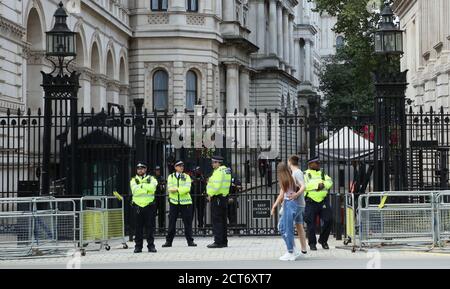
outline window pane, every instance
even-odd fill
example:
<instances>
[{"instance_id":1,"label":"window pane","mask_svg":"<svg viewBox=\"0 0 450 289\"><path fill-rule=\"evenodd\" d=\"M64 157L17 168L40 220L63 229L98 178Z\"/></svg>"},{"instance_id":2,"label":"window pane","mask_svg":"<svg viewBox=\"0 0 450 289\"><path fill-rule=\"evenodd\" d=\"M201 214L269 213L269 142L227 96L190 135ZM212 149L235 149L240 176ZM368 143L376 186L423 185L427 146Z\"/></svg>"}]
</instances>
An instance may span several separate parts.
<instances>
[{"instance_id":1,"label":"window pane","mask_svg":"<svg viewBox=\"0 0 450 289\"><path fill-rule=\"evenodd\" d=\"M190 110L194 110L194 108L196 97L195 91L187 91L186 102L186 109Z\"/></svg>"},{"instance_id":2,"label":"window pane","mask_svg":"<svg viewBox=\"0 0 450 289\"><path fill-rule=\"evenodd\" d=\"M160 70L160 71L155 72L153 79L153 93L154 105L154 109L159 110L164 110L168 108L168 74L164 71Z\"/></svg>"},{"instance_id":3,"label":"window pane","mask_svg":"<svg viewBox=\"0 0 450 289\"><path fill-rule=\"evenodd\" d=\"M186 108L190 110L193 110L196 103L197 97L197 75L192 71L188 71L186 79Z\"/></svg>"},{"instance_id":4,"label":"window pane","mask_svg":"<svg viewBox=\"0 0 450 289\"><path fill-rule=\"evenodd\" d=\"M187 89L190 90L196 90L197 78L196 74L192 71L189 71L187 74Z\"/></svg>"},{"instance_id":5,"label":"window pane","mask_svg":"<svg viewBox=\"0 0 450 289\"><path fill-rule=\"evenodd\" d=\"M152 0L151 4L152 2L151 9L154 10L159 10L158 4L159 0Z\"/></svg>"},{"instance_id":6,"label":"window pane","mask_svg":"<svg viewBox=\"0 0 450 289\"><path fill-rule=\"evenodd\" d=\"M161 6L162 10L167 10L168 6L168 0L162 0L162 8Z\"/></svg>"}]
</instances>

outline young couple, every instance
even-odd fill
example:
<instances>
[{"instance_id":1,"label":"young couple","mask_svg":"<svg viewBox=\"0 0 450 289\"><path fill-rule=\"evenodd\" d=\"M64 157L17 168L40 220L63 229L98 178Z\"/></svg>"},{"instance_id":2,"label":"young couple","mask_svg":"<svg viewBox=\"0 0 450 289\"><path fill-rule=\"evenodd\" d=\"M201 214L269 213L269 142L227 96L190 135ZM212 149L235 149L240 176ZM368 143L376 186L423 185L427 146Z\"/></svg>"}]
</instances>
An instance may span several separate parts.
<instances>
[{"instance_id":1,"label":"young couple","mask_svg":"<svg viewBox=\"0 0 450 289\"><path fill-rule=\"evenodd\" d=\"M281 235L287 246L287 252L279 259L283 261L295 261L302 253L307 254L305 233L303 225L303 216L305 209L305 197L304 199L305 184L303 172L299 169L299 157L294 155L289 158L287 166L285 163L280 163L277 168L278 180L280 188L279 195L272 208L272 214L274 216L278 205L282 203L282 208L280 211L280 217L278 227ZM301 252L295 247L294 226L294 222L296 227L301 247Z\"/></svg>"}]
</instances>

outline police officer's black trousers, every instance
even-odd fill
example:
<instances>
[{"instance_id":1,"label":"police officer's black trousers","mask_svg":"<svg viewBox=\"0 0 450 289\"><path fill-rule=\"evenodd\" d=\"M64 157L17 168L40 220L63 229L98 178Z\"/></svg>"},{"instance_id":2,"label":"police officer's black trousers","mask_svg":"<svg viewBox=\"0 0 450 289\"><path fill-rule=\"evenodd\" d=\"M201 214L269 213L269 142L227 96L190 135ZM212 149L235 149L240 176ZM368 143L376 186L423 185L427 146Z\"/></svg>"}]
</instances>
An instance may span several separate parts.
<instances>
[{"instance_id":1,"label":"police officer's black trousers","mask_svg":"<svg viewBox=\"0 0 450 289\"><path fill-rule=\"evenodd\" d=\"M157 214L158 218L158 228L161 230L165 228L166 210L166 196L164 195L160 195L155 197Z\"/></svg>"},{"instance_id":2,"label":"police officer's black trousers","mask_svg":"<svg viewBox=\"0 0 450 289\"><path fill-rule=\"evenodd\" d=\"M189 242L193 242L192 229L192 205L175 205L170 202L169 220L169 224L168 233L166 239L167 243L172 243L176 233L176 222L180 213L183 221L186 240Z\"/></svg>"},{"instance_id":3,"label":"police officer's black trousers","mask_svg":"<svg viewBox=\"0 0 450 289\"><path fill-rule=\"evenodd\" d=\"M332 212L327 198L322 203L318 203L306 197L305 217L305 221L307 225L307 229L308 245L316 245L317 241L316 238L316 220L318 215L322 222L320 235L319 239L319 243L323 242L327 242L331 231L332 217Z\"/></svg>"},{"instance_id":4,"label":"police officer's black trousers","mask_svg":"<svg viewBox=\"0 0 450 289\"><path fill-rule=\"evenodd\" d=\"M154 202L144 207L140 207L135 205L136 216L135 239L135 247L141 249L142 249L143 245L143 239L144 227L146 230L147 248L154 246L154 235L156 212L156 206Z\"/></svg>"},{"instance_id":5,"label":"police officer's black trousers","mask_svg":"<svg viewBox=\"0 0 450 289\"><path fill-rule=\"evenodd\" d=\"M211 207L212 223L214 239L214 243L221 245L228 245L227 232L227 219L228 199L227 197L219 196L215 196L211 198Z\"/></svg>"}]
</instances>

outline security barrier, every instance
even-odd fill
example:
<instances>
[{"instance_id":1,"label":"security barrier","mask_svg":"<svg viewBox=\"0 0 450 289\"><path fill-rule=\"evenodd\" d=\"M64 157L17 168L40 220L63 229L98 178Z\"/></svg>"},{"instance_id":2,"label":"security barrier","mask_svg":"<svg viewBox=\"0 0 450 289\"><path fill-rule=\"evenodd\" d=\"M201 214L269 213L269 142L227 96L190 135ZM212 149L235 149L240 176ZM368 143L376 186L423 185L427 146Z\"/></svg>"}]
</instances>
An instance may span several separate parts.
<instances>
[{"instance_id":1,"label":"security barrier","mask_svg":"<svg viewBox=\"0 0 450 289\"><path fill-rule=\"evenodd\" d=\"M123 248L128 248L124 234L124 219L123 202L113 197L90 197L61 199L52 197L20 198L0 198L0 207L8 209L0 212L0 258L12 258L49 255L53 255L58 253L65 254L70 250L79 249L83 256L87 252L86 247L91 243L100 244L95 250L101 250L104 246L105 250L110 250L109 240L122 240Z\"/></svg>"},{"instance_id":2,"label":"security barrier","mask_svg":"<svg viewBox=\"0 0 450 289\"><path fill-rule=\"evenodd\" d=\"M356 208L355 204L354 195L353 193L347 193L349 194L345 194L345 236L344 245L348 245L348 244L353 242L355 245L356 229L357 231L356 224Z\"/></svg>"},{"instance_id":3,"label":"security barrier","mask_svg":"<svg viewBox=\"0 0 450 289\"><path fill-rule=\"evenodd\" d=\"M387 193L372 193L359 196L358 202L359 236L361 244L380 243L396 243L419 244L433 244L436 239L434 227L434 204L433 200L434 196L432 192L391 192ZM408 203L412 200L419 200L414 203Z\"/></svg>"},{"instance_id":4,"label":"security barrier","mask_svg":"<svg viewBox=\"0 0 450 289\"><path fill-rule=\"evenodd\" d=\"M81 254L84 255L86 251L86 247L91 243L99 244L99 248L96 250L100 250L104 247L106 250L110 250L109 241L120 239L124 249L128 249L124 234L124 213L123 202L114 197L105 197L107 196L98 197L88 196L80 199L80 234Z\"/></svg>"},{"instance_id":5,"label":"security barrier","mask_svg":"<svg viewBox=\"0 0 450 289\"><path fill-rule=\"evenodd\" d=\"M437 226L439 230L439 245L444 246L446 242L450 242L450 192L443 192L438 194L437 201L438 206L437 215Z\"/></svg>"},{"instance_id":6,"label":"security barrier","mask_svg":"<svg viewBox=\"0 0 450 289\"><path fill-rule=\"evenodd\" d=\"M75 249L77 245L76 236L76 217L75 202L70 199L36 198L6 198L0 200L1 207L7 207L9 211L4 211L0 212L0 258L36 256L47 254L54 254L65 252L70 249Z\"/></svg>"},{"instance_id":7,"label":"security barrier","mask_svg":"<svg viewBox=\"0 0 450 289\"><path fill-rule=\"evenodd\" d=\"M376 244L385 245L389 244L406 245L418 245L445 246L446 242L450 241L450 191L407 191L405 192L376 192L359 195L356 208L353 194L346 194L346 233L347 237L343 244L348 245L352 239L362 247ZM356 222L353 218L356 211Z\"/></svg>"}]
</instances>

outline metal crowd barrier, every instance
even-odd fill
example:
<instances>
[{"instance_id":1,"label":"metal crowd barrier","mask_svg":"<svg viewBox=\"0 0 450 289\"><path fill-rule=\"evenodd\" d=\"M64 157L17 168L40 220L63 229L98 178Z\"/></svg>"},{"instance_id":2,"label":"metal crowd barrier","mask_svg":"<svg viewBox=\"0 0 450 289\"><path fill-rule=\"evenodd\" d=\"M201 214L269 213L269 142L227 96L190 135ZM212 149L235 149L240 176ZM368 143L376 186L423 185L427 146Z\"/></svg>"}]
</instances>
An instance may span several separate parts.
<instances>
[{"instance_id":1,"label":"metal crowd barrier","mask_svg":"<svg viewBox=\"0 0 450 289\"><path fill-rule=\"evenodd\" d=\"M100 244L96 250L106 249L110 250L110 240L121 240L124 249L128 248L125 238L123 201L112 197L89 197L78 198L63 198L45 197L23 198L0 198L0 208L7 208L0 212L0 258L11 258L50 255L61 253L66 253L70 250L78 249L83 256L87 251L86 247L91 243Z\"/></svg>"},{"instance_id":2,"label":"metal crowd barrier","mask_svg":"<svg viewBox=\"0 0 450 289\"><path fill-rule=\"evenodd\" d=\"M353 193L347 193L349 194L345 194L345 234L344 245L347 245L351 243L356 244L356 233L357 229L356 224L357 217L356 216L356 209L354 195Z\"/></svg>"},{"instance_id":3,"label":"metal crowd barrier","mask_svg":"<svg viewBox=\"0 0 450 289\"><path fill-rule=\"evenodd\" d=\"M436 201L438 205L437 214L437 227L439 230L439 242L440 246L445 246L445 242L450 242L450 192L442 192L438 194Z\"/></svg>"},{"instance_id":4,"label":"metal crowd barrier","mask_svg":"<svg viewBox=\"0 0 450 289\"><path fill-rule=\"evenodd\" d=\"M0 201L0 207L9 209L0 213L0 258L12 258L19 257L40 256L46 254L57 254L72 249L76 249L77 244L76 235L76 217L75 202L71 199L37 198L2 198Z\"/></svg>"},{"instance_id":5,"label":"metal crowd barrier","mask_svg":"<svg viewBox=\"0 0 450 289\"><path fill-rule=\"evenodd\" d=\"M100 244L97 250L101 250L104 247L108 252L110 249L109 241L121 239L124 250L128 248L125 238L124 229L124 211L123 202L114 197L98 196L100 197L88 196L80 199L80 238L81 254L85 256L87 246L91 243Z\"/></svg>"},{"instance_id":6,"label":"metal crowd barrier","mask_svg":"<svg viewBox=\"0 0 450 289\"><path fill-rule=\"evenodd\" d=\"M434 196L433 192L390 192L386 193L372 193L359 196L358 205L359 237L361 244L380 243L435 244L434 243L436 239L434 225ZM414 203L408 203L412 200L418 200Z\"/></svg>"},{"instance_id":7,"label":"metal crowd barrier","mask_svg":"<svg viewBox=\"0 0 450 289\"><path fill-rule=\"evenodd\" d=\"M422 245L443 246L450 241L450 191L406 191L402 192L376 192L359 195L357 202L355 202L355 195L350 193L345 195L346 225L346 238L343 245L347 245L353 241L355 246L359 245L360 248L376 244L385 245L391 244L412 245Z\"/></svg>"}]
</instances>

